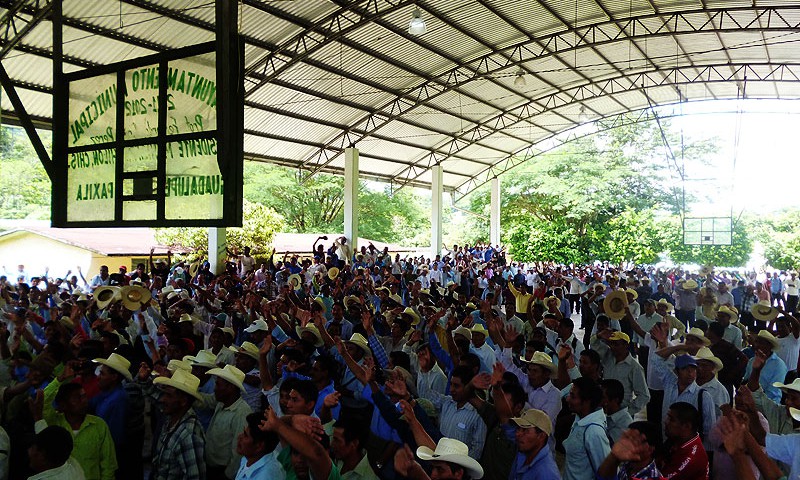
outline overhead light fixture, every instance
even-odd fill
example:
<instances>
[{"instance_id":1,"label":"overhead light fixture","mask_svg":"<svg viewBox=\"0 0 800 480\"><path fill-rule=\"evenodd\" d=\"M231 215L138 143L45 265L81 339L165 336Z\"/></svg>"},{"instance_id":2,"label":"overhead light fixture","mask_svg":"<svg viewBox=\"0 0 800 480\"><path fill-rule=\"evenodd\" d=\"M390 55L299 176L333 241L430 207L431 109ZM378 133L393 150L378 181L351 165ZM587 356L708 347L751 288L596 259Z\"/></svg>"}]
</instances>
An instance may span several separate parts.
<instances>
[{"instance_id":1,"label":"overhead light fixture","mask_svg":"<svg viewBox=\"0 0 800 480\"><path fill-rule=\"evenodd\" d=\"M516 77L514 80L514 85L517 87L523 87L527 85L527 82L525 78L525 73L521 67L517 72Z\"/></svg>"},{"instance_id":2,"label":"overhead light fixture","mask_svg":"<svg viewBox=\"0 0 800 480\"><path fill-rule=\"evenodd\" d=\"M578 118L579 119L579 123L584 123L589 121L589 116L586 111L586 107L583 105L581 105Z\"/></svg>"},{"instance_id":3,"label":"overhead light fixture","mask_svg":"<svg viewBox=\"0 0 800 480\"><path fill-rule=\"evenodd\" d=\"M417 36L425 34L427 31L425 20L421 16L421 12L419 8L415 7L412 18L410 21L408 31L409 34Z\"/></svg>"}]
</instances>

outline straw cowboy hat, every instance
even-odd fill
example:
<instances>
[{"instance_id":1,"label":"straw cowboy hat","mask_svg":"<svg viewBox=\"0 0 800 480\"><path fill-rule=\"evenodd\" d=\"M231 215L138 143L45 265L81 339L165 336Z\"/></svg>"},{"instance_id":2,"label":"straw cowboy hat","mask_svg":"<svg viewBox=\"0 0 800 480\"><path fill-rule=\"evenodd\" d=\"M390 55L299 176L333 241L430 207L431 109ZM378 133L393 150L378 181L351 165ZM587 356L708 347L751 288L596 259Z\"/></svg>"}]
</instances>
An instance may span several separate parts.
<instances>
[{"instance_id":1,"label":"straw cowboy hat","mask_svg":"<svg viewBox=\"0 0 800 480\"><path fill-rule=\"evenodd\" d=\"M693 290L697 288L698 286L697 282L694 280L690 279L685 281L681 284L681 285L684 290Z\"/></svg>"},{"instance_id":2,"label":"straw cowboy hat","mask_svg":"<svg viewBox=\"0 0 800 480\"><path fill-rule=\"evenodd\" d=\"M297 335L302 339L304 332L308 332L312 334L315 339L314 343L314 347L318 348L324 345L322 337L319 331L316 326L312 323L308 323L305 327L297 326L296 331Z\"/></svg>"},{"instance_id":3,"label":"straw cowboy hat","mask_svg":"<svg viewBox=\"0 0 800 480\"><path fill-rule=\"evenodd\" d=\"M418 314L410 307L406 307L404 311L400 314L406 316L410 318L411 320L411 325L418 325L420 322L420 318Z\"/></svg>"},{"instance_id":4,"label":"straw cowboy hat","mask_svg":"<svg viewBox=\"0 0 800 480\"><path fill-rule=\"evenodd\" d=\"M455 335L460 335L466 338L471 341L472 337L472 333L470 329L461 325L454 329L452 333L453 337L457 336Z\"/></svg>"},{"instance_id":5,"label":"straw cowboy hat","mask_svg":"<svg viewBox=\"0 0 800 480\"><path fill-rule=\"evenodd\" d=\"M638 298L638 292L632 288L626 288L625 292L627 293L625 294L630 294L632 295L634 300Z\"/></svg>"},{"instance_id":6,"label":"straw cowboy hat","mask_svg":"<svg viewBox=\"0 0 800 480\"><path fill-rule=\"evenodd\" d=\"M94 297L96 301L98 308L103 309L112 303L121 299L120 292L120 288L116 286L103 286L96 289L94 293Z\"/></svg>"},{"instance_id":7,"label":"straw cowboy hat","mask_svg":"<svg viewBox=\"0 0 800 480\"><path fill-rule=\"evenodd\" d=\"M200 260L198 260L189 265L189 273L190 277L194 278L200 266Z\"/></svg>"},{"instance_id":8,"label":"straw cowboy hat","mask_svg":"<svg viewBox=\"0 0 800 480\"><path fill-rule=\"evenodd\" d=\"M793 382L789 384L785 384L780 382L774 382L772 385L775 387L780 389L785 392L788 390L791 390L796 392L800 392L800 378L796 378Z\"/></svg>"},{"instance_id":9,"label":"straw cowboy hat","mask_svg":"<svg viewBox=\"0 0 800 480\"><path fill-rule=\"evenodd\" d=\"M188 356L184 357L184 360L188 361L190 365L194 366L198 366L208 368L212 368L216 366L217 355L213 354L212 350L200 350L196 356Z\"/></svg>"},{"instance_id":10,"label":"straw cowboy hat","mask_svg":"<svg viewBox=\"0 0 800 480\"><path fill-rule=\"evenodd\" d=\"M246 341L242 343L240 347L236 348L232 346L228 348L233 351L237 354L242 354L250 357L258 361L259 359L259 348L255 344Z\"/></svg>"},{"instance_id":11,"label":"straw cowboy hat","mask_svg":"<svg viewBox=\"0 0 800 480\"><path fill-rule=\"evenodd\" d=\"M657 307L662 305L666 306L667 310L667 312L673 312L674 310L674 305L673 305L663 297L656 302Z\"/></svg>"},{"instance_id":12,"label":"straw cowboy hat","mask_svg":"<svg viewBox=\"0 0 800 480\"><path fill-rule=\"evenodd\" d=\"M737 311L733 308L732 308L725 305L721 306L717 312L719 314L725 314L729 316L731 323L735 323L738 318L738 311Z\"/></svg>"},{"instance_id":13,"label":"straw cowboy hat","mask_svg":"<svg viewBox=\"0 0 800 480\"><path fill-rule=\"evenodd\" d=\"M364 336L359 333L353 333L349 340L346 341L346 343L351 343L362 349L366 355L371 355L371 351L368 343Z\"/></svg>"},{"instance_id":14,"label":"straw cowboy hat","mask_svg":"<svg viewBox=\"0 0 800 480\"><path fill-rule=\"evenodd\" d=\"M340 272L339 268L335 267L331 267L333 268L328 269L327 274L329 279L331 280L335 280L338 276Z\"/></svg>"},{"instance_id":15,"label":"straw cowboy hat","mask_svg":"<svg viewBox=\"0 0 800 480\"><path fill-rule=\"evenodd\" d=\"M693 358L697 361L703 360L712 362L715 366L714 371L717 372L723 368L723 365L721 360L713 354L711 350L707 347L701 347Z\"/></svg>"},{"instance_id":16,"label":"straw cowboy hat","mask_svg":"<svg viewBox=\"0 0 800 480\"><path fill-rule=\"evenodd\" d=\"M710 340L705 336L703 331L696 327L692 327L686 334L686 336L690 336L694 337L698 339L706 346L710 345Z\"/></svg>"},{"instance_id":17,"label":"straw cowboy hat","mask_svg":"<svg viewBox=\"0 0 800 480\"><path fill-rule=\"evenodd\" d=\"M484 326L483 324L477 323L470 329L472 335L479 334L481 334L485 336L483 337L488 337L488 331Z\"/></svg>"},{"instance_id":18,"label":"straw cowboy hat","mask_svg":"<svg viewBox=\"0 0 800 480\"><path fill-rule=\"evenodd\" d=\"M239 388L243 393L245 390L243 383L244 382L245 374L233 365L228 364L221 368L214 368L206 372L210 375L213 375L223 379Z\"/></svg>"},{"instance_id":19,"label":"straw cowboy hat","mask_svg":"<svg viewBox=\"0 0 800 480\"><path fill-rule=\"evenodd\" d=\"M753 316L756 320L765 321L770 321L776 318L779 313L777 309L771 306L768 300L761 300L756 304L751 307L751 312Z\"/></svg>"},{"instance_id":20,"label":"straw cowboy hat","mask_svg":"<svg viewBox=\"0 0 800 480\"><path fill-rule=\"evenodd\" d=\"M123 306L127 309L133 311L139 310L142 305L150 301L151 297L150 291L142 286L133 285L131 286L125 286L120 289L119 293Z\"/></svg>"},{"instance_id":21,"label":"straw cowboy hat","mask_svg":"<svg viewBox=\"0 0 800 480\"><path fill-rule=\"evenodd\" d=\"M390 294L388 298L388 300L395 303L399 306L403 306L403 301L401 297L397 294Z\"/></svg>"},{"instance_id":22,"label":"straw cowboy hat","mask_svg":"<svg viewBox=\"0 0 800 480\"><path fill-rule=\"evenodd\" d=\"M113 352L107 359L101 358L95 358L92 362L107 366L124 376L129 381L133 380L130 371L130 363L127 359L120 355Z\"/></svg>"},{"instance_id":23,"label":"straw cowboy hat","mask_svg":"<svg viewBox=\"0 0 800 480\"><path fill-rule=\"evenodd\" d=\"M554 296L550 296L544 299L544 303L545 307L549 307L549 305L551 301L555 301L556 303L556 310L558 310L559 309L561 304L561 300Z\"/></svg>"},{"instance_id":24,"label":"straw cowboy hat","mask_svg":"<svg viewBox=\"0 0 800 480\"><path fill-rule=\"evenodd\" d=\"M605 313L609 318L618 320L624 318L628 305L627 296L625 291L619 290L615 290L609 294L604 298L603 303Z\"/></svg>"},{"instance_id":25,"label":"straw cowboy hat","mask_svg":"<svg viewBox=\"0 0 800 480\"><path fill-rule=\"evenodd\" d=\"M770 343L773 351L778 350L780 347L778 339L772 334L766 330L762 330L758 332L757 338L761 339Z\"/></svg>"},{"instance_id":26,"label":"straw cowboy hat","mask_svg":"<svg viewBox=\"0 0 800 480\"><path fill-rule=\"evenodd\" d=\"M288 282L289 287L295 289L293 290L298 290L302 289L302 282L301 278L299 274L293 274L288 277Z\"/></svg>"},{"instance_id":27,"label":"straw cowboy hat","mask_svg":"<svg viewBox=\"0 0 800 480\"><path fill-rule=\"evenodd\" d=\"M529 364L533 364L541 366L547 369L551 372L551 375L554 375L557 371L557 367L552 360L552 358L546 353L537 351L530 360L526 360L524 356L519 357L520 361Z\"/></svg>"},{"instance_id":28,"label":"straw cowboy hat","mask_svg":"<svg viewBox=\"0 0 800 480\"><path fill-rule=\"evenodd\" d=\"M709 265L705 265L701 267L699 271L699 275L705 277L712 273L713 271L713 266Z\"/></svg>"},{"instance_id":29,"label":"straw cowboy hat","mask_svg":"<svg viewBox=\"0 0 800 480\"><path fill-rule=\"evenodd\" d=\"M190 373L180 369L177 369L171 377L158 377L153 380L154 385L172 387L182 391L194 397L199 400L202 398L198 391L200 380L195 376Z\"/></svg>"},{"instance_id":30,"label":"straw cowboy hat","mask_svg":"<svg viewBox=\"0 0 800 480\"><path fill-rule=\"evenodd\" d=\"M478 461L469 456L469 447L461 441L444 437L439 440L434 451L425 446L418 447L416 453L419 458L424 461L439 461L456 464L464 469L472 479L476 480L483 477L483 468Z\"/></svg>"}]
</instances>

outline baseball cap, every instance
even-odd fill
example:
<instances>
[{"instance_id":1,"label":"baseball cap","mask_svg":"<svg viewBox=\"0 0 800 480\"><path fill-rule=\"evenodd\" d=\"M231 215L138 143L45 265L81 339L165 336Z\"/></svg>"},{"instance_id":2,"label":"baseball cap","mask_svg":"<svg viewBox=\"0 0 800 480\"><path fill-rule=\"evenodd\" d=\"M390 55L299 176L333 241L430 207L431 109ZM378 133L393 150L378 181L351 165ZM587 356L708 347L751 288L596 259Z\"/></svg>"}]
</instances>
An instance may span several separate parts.
<instances>
[{"instance_id":1,"label":"baseball cap","mask_svg":"<svg viewBox=\"0 0 800 480\"><path fill-rule=\"evenodd\" d=\"M528 409L519 417L515 417L510 419L521 428L531 428L535 427L550 435L552 432L552 421L545 412L537 409Z\"/></svg>"},{"instance_id":2,"label":"baseball cap","mask_svg":"<svg viewBox=\"0 0 800 480\"><path fill-rule=\"evenodd\" d=\"M697 362L692 356L688 355L681 355L675 358L675 368L680 369L685 368L689 366L697 366Z\"/></svg>"}]
</instances>

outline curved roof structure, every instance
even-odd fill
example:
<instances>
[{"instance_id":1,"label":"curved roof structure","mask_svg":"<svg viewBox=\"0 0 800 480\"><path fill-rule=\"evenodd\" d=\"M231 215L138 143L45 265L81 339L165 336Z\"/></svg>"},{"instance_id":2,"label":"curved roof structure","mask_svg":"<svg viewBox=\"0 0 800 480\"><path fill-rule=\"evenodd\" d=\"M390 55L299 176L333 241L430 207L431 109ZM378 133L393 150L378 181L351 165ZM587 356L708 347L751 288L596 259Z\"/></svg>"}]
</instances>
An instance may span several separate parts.
<instances>
[{"instance_id":1,"label":"curved roof structure","mask_svg":"<svg viewBox=\"0 0 800 480\"><path fill-rule=\"evenodd\" d=\"M246 41L245 158L299 168L307 174L343 171L343 149L354 144L360 150L360 172L363 177L390 182L394 187L431 185L430 166L442 164L445 190L461 196L534 155L546 144L584 122L602 120L611 125L647 114L652 105L704 99L800 97L800 49L794 45L800 34L800 1L772 0L240 0L240 31ZM214 39L214 0L64 0L66 72ZM51 116L52 30L46 15L49 0L0 0L2 61L29 114L46 124ZM419 36L407 32L416 7L428 30ZM15 115L5 95L2 104L4 120Z\"/></svg>"}]
</instances>

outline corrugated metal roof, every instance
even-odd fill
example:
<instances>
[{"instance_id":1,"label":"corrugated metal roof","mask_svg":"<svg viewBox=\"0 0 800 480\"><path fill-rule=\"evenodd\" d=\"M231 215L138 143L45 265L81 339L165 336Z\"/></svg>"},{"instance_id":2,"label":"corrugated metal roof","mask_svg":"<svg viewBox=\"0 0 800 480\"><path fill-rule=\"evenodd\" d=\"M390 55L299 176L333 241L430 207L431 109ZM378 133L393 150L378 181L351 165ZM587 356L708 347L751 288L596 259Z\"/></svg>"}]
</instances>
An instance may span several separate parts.
<instances>
[{"instance_id":1,"label":"corrugated metal roof","mask_svg":"<svg viewBox=\"0 0 800 480\"><path fill-rule=\"evenodd\" d=\"M423 169L431 164L431 150L445 166L445 188L454 189L465 183L464 173L486 180L486 163L496 163L533 143L544 142L582 122L581 107L594 119L648 106L648 97L655 103L678 102L677 86L685 99L735 98L746 74L748 98L800 98L800 54L792 39L800 20L800 1L701 0L598 0L590 3L571 0L363 0L348 2L321 0L244 0L241 8L247 67L259 66L246 81L247 97L245 150L251 158L331 172L343 167L341 155L325 166L321 150L335 151L354 140L363 154L362 171L401 185L408 178L408 163ZM71 72L86 64L103 64L213 39L214 3L204 0L65 0L65 53L77 60L64 68ZM52 113L49 94L38 90L51 87L52 30L48 19L36 26L3 61L29 113L46 118ZM414 7L419 6L429 32L417 38L406 33ZM277 66L290 63L261 87L264 61L278 54ZM416 184L430 182L430 174L413 169ZM11 114L8 99L3 95L4 118ZM525 85L515 82L520 65L524 73ZM0 0L0 15L14 2Z\"/></svg>"}]
</instances>

